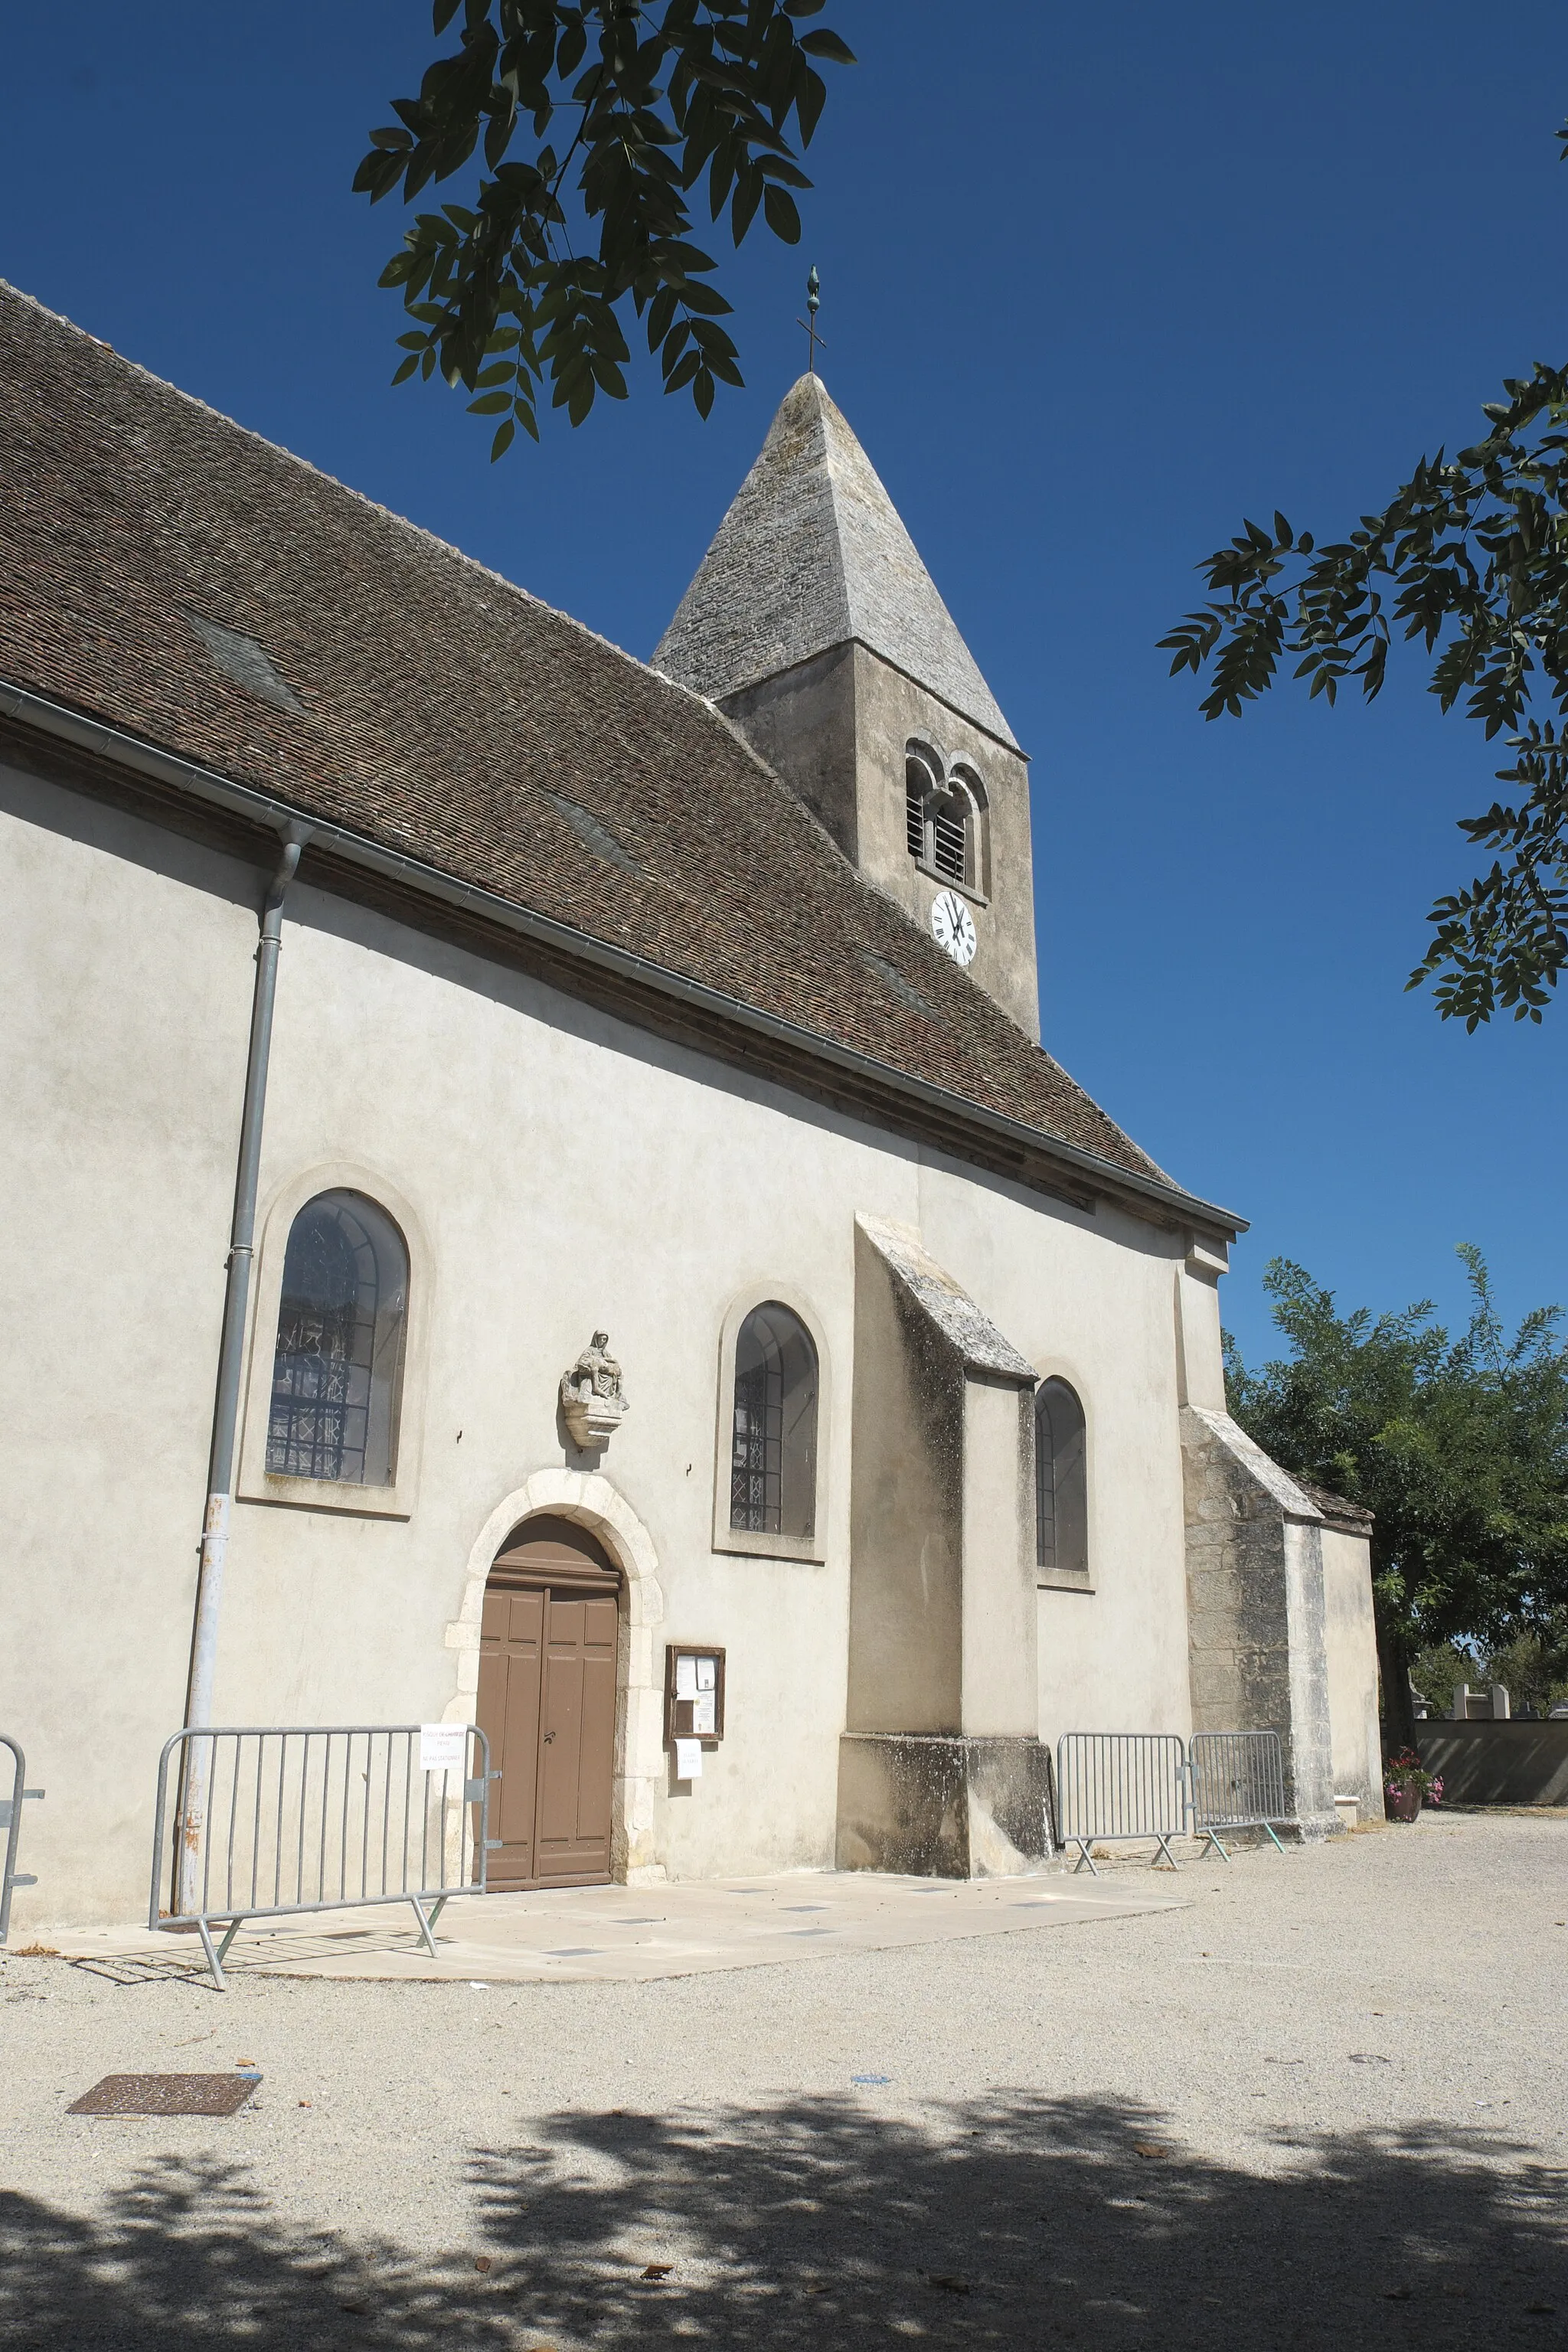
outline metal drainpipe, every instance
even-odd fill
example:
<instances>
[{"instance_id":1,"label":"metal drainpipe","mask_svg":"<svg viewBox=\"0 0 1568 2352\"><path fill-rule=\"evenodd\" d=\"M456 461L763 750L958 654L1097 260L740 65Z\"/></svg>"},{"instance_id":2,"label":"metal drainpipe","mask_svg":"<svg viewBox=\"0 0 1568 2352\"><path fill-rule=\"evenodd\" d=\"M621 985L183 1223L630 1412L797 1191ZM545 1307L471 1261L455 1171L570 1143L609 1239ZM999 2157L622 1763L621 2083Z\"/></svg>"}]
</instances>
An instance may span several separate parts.
<instances>
[{"instance_id":1,"label":"metal drainpipe","mask_svg":"<svg viewBox=\"0 0 1568 2352\"><path fill-rule=\"evenodd\" d=\"M204 1727L210 1722L218 1628L228 1534L246 1327L252 1266L259 1160L284 901L310 828L291 823L284 832L285 847L267 896L260 924L216 1396L184 1720L187 1727ZM195 1906L210 1773L210 1742L187 1742L177 1895L181 1911Z\"/></svg>"}]
</instances>

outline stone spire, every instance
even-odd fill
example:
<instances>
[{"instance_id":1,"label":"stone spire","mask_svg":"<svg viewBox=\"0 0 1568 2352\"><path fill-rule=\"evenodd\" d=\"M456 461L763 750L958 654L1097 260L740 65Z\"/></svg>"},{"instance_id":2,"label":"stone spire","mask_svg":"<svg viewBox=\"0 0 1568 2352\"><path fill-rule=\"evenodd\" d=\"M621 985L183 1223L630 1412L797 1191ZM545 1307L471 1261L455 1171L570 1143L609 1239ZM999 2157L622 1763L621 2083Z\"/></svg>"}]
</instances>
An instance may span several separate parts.
<instances>
[{"instance_id":1,"label":"stone spire","mask_svg":"<svg viewBox=\"0 0 1568 2352\"><path fill-rule=\"evenodd\" d=\"M816 816L860 873L931 934L1031 1037L1039 1036L1027 763L864 450L814 373L794 384L653 657L658 670L710 699Z\"/></svg>"},{"instance_id":2,"label":"stone spire","mask_svg":"<svg viewBox=\"0 0 1568 2352\"><path fill-rule=\"evenodd\" d=\"M851 429L815 374L805 374L784 395L763 445L653 656L654 667L713 700L722 700L842 644L859 643L1009 749L1017 750L1010 730L876 472Z\"/></svg>"}]
</instances>

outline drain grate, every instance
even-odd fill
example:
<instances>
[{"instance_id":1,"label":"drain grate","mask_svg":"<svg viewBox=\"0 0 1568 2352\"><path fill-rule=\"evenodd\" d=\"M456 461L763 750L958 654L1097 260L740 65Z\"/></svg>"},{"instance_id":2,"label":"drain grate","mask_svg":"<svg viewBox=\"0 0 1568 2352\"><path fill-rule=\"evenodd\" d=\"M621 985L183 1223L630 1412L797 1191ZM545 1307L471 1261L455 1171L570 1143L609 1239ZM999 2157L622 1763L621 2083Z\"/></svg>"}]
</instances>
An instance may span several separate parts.
<instances>
[{"instance_id":1,"label":"drain grate","mask_svg":"<svg viewBox=\"0 0 1568 2352\"><path fill-rule=\"evenodd\" d=\"M238 2111L253 2095L260 2078L255 2074L111 2074L103 2078L69 2106L68 2113L103 2116L168 2115L229 2116Z\"/></svg>"}]
</instances>

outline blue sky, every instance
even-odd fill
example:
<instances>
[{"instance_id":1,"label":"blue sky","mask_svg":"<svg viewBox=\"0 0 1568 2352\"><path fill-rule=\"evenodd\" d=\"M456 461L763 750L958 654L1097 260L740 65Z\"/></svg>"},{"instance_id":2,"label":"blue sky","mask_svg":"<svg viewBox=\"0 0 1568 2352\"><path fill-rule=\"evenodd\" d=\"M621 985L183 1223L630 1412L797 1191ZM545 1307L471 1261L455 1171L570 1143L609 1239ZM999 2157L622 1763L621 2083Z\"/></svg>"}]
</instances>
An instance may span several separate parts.
<instances>
[{"instance_id":1,"label":"blue sky","mask_svg":"<svg viewBox=\"0 0 1568 2352\"><path fill-rule=\"evenodd\" d=\"M1481 1244L1508 1315L1568 1295L1562 1198L1568 1011L1468 1036L1404 989L1432 898L1472 871L1454 819L1489 802L1494 758L1473 725L1439 717L1413 661L1372 710L1279 697L1242 721L1206 726L1153 643L1196 596L1193 563L1252 511L1334 531L1386 498L1421 451L1471 439L1503 375L1563 359L1567 177L1550 134L1568 110L1568 18L1538 0L1490 14L1437 0L1190 7L833 0L828 14L863 58L832 82L798 250L759 240L729 264L747 383L706 425L654 390L490 468L484 433L438 388L389 390L397 307L374 282L402 219L348 193L365 131L417 78L430 38L418 0L268 0L249 10L83 0L74 8L9 12L0 45L0 273L159 373L484 560L638 654L649 652L802 359L802 277L821 268L826 381L866 444L1023 743L1032 752L1044 1033L1050 1048L1178 1179L1252 1219L1226 1290L1226 1318L1253 1359L1270 1343L1261 1269L1288 1254L1351 1301L1392 1307L1425 1293L1464 1313L1457 1242Z\"/></svg>"}]
</instances>

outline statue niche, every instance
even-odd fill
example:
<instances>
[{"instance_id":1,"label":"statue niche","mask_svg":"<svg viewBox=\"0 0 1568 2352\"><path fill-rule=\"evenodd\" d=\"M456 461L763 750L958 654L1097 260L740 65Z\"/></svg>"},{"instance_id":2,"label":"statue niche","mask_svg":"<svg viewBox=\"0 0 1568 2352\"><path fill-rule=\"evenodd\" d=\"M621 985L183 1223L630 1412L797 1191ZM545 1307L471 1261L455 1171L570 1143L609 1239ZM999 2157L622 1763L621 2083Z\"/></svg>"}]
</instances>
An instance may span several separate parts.
<instances>
[{"instance_id":1,"label":"statue niche","mask_svg":"<svg viewBox=\"0 0 1568 2352\"><path fill-rule=\"evenodd\" d=\"M619 1426L629 1406L622 1386L621 1366L608 1352L608 1332L597 1329L571 1369L561 1377L560 1400L563 1417L574 1444L581 1450L601 1450Z\"/></svg>"}]
</instances>

